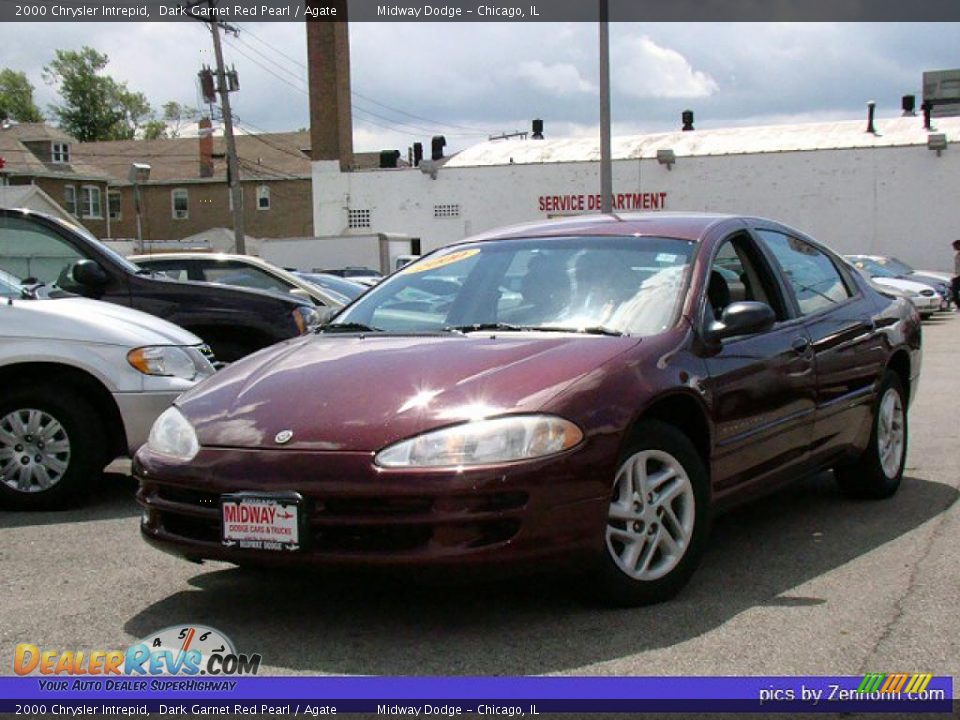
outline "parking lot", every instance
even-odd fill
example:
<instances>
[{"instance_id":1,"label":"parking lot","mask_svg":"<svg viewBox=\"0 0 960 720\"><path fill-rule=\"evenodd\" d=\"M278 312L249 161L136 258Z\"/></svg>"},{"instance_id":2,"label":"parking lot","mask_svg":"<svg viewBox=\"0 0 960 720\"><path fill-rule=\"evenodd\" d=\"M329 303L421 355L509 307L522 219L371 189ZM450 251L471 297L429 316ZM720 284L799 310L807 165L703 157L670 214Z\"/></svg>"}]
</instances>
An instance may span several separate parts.
<instances>
[{"instance_id":1,"label":"parking lot","mask_svg":"<svg viewBox=\"0 0 960 720\"><path fill-rule=\"evenodd\" d=\"M921 671L960 677L960 615L957 610L960 545L958 421L960 320L945 313L924 324L924 374L912 409L907 473L900 493L891 501L859 502L841 499L828 473L813 477L717 520L705 561L688 588L670 604L630 610L599 609L578 596L572 581L558 578L447 587L408 583L396 578L251 573L220 563L196 565L154 551L139 539L134 487L121 462L112 465L99 496L82 509L51 513L0 513L0 648L7 664L18 642L60 649L113 649L175 623L200 623L215 626L233 639L239 650L263 655L262 674L590 674L635 675L844 674Z\"/></svg>"}]
</instances>

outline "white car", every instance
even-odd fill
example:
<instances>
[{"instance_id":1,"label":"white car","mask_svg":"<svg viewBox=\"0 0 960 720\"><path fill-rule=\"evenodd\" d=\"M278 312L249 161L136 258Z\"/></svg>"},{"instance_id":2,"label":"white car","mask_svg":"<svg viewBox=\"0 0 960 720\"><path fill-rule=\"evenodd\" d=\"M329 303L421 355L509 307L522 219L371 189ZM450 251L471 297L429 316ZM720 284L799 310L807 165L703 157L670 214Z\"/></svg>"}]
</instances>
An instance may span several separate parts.
<instances>
[{"instance_id":1,"label":"white car","mask_svg":"<svg viewBox=\"0 0 960 720\"><path fill-rule=\"evenodd\" d=\"M24 287L20 279L0 270L0 444L0 505L20 509L57 506L84 494L106 464L121 455L132 455L146 440L153 422L179 394L215 372L206 348L198 337L160 318L122 306L69 295L55 289L46 295L44 287Z\"/></svg>"},{"instance_id":2,"label":"white car","mask_svg":"<svg viewBox=\"0 0 960 720\"><path fill-rule=\"evenodd\" d=\"M877 276L869 277L873 283L881 288L891 288L903 292L916 307L922 318L927 319L941 309L941 296L932 288L925 284L907 280Z\"/></svg>"}]
</instances>

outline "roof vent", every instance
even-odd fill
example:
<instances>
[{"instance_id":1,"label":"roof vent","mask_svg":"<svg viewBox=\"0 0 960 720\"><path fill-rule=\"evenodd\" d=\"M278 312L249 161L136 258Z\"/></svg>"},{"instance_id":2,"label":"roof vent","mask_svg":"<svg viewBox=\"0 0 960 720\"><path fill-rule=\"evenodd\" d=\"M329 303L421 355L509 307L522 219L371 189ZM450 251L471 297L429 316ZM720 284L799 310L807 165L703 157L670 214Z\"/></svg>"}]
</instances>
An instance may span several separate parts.
<instances>
[{"instance_id":1,"label":"roof vent","mask_svg":"<svg viewBox=\"0 0 960 720\"><path fill-rule=\"evenodd\" d=\"M682 131L693 131L694 127L693 123L694 121L694 112L691 110L684 110L681 115L682 123Z\"/></svg>"},{"instance_id":2,"label":"roof vent","mask_svg":"<svg viewBox=\"0 0 960 720\"><path fill-rule=\"evenodd\" d=\"M867 133L876 134L874 120L876 105L875 101L868 101L867 105L868 111L868 122L866 130Z\"/></svg>"},{"instance_id":3,"label":"roof vent","mask_svg":"<svg viewBox=\"0 0 960 720\"><path fill-rule=\"evenodd\" d=\"M392 168L396 168L401 154L399 150L382 150L379 155L379 166L381 169Z\"/></svg>"},{"instance_id":4,"label":"roof vent","mask_svg":"<svg viewBox=\"0 0 960 720\"><path fill-rule=\"evenodd\" d=\"M431 158L435 161L442 159L444 157L443 150L446 144L445 136L434 136L431 141L431 147L432 151Z\"/></svg>"},{"instance_id":5,"label":"roof vent","mask_svg":"<svg viewBox=\"0 0 960 720\"><path fill-rule=\"evenodd\" d=\"M544 123L542 119L534 119L532 122L532 139L537 140L543 140L544 138L543 131L544 127Z\"/></svg>"},{"instance_id":6,"label":"roof vent","mask_svg":"<svg viewBox=\"0 0 960 720\"><path fill-rule=\"evenodd\" d=\"M914 94L902 95L902 115L905 117L911 117L916 115L916 98Z\"/></svg>"},{"instance_id":7,"label":"roof vent","mask_svg":"<svg viewBox=\"0 0 960 720\"><path fill-rule=\"evenodd\" d=\"M933 106L932 102L926 99L921 105L924 121L923 119L924 124L923 125L924 129L929 130L932 128L931 123L931 114Z\"/></svg>"}]
</instances>

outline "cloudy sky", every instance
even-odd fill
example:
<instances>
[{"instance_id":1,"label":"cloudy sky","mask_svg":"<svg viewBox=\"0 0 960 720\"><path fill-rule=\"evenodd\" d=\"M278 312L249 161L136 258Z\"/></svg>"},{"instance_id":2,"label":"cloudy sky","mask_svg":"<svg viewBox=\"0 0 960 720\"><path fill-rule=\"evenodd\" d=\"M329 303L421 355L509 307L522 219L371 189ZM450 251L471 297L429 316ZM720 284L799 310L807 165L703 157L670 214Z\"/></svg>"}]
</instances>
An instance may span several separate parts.
<instances>
[{"instance_id":1,"label":"cloudy sky","mask_svg":"<svg viewBox=\"0 0 960 720\"><path fill-rule=\"evenodd\" d=\"M865 117L865 102L876 100L880 117L898 116L901 94L920 93L923 70L960 67L960 24L758 23L611 24L611 65L614 135L677 129L682 109L694 109L698 128ZM597 30L594 24L356 23L351 26L355 143L357 150L403 148L438 133L447 136L449 150L465 147L492 134L528 129L531 117L544 118L548 137L598 133ZM43 109L57 97L40 77L56 48L75 49L87 44L110 56L109 73L145 94L156 108L169 99L197 106L196 73L202 64L212 64L212 46L206 25L185 23L6 23L0 30L0 66L27 72ZM240 36L226 38L225 58L239 70L241 90L231 97L241 124L252 130L282 131L308 126L304 24L298 23L240 23Z\"/></svg>"}]
</instances>

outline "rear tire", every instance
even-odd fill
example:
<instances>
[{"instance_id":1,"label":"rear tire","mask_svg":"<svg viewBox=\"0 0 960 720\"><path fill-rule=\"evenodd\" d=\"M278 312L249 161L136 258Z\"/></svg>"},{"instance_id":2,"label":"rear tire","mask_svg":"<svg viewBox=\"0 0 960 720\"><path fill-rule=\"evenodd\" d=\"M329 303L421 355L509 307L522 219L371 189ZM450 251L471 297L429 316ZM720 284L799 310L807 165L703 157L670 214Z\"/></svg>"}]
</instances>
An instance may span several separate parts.
<instances>
[{"instance_id":1,"label":"rear tire","mask_svg":"<svg viewBox=\"0 0 960 720\"><path fill-rule=\"evenodd\" d=\"M632 433L632 439L620 460L613 484L607 520L604 525L603 554L597 564L595 588L602 600L611 605L626 607L662 602L675 596L690 579L703 553L710 523L710 495L708 475L694 445L682 432L670 425L657 421L646 421L639 424Z\"/></svg>"},{"instance_id":2,"label":"rear tire","mask_svg":"<svg viewBox=\"0 0 960 720\"><path fill-rule=\"evenodd\" d=\"M70 389L26 388L10 392L0 403L0 504L10 509L47 509L63 506L91 487L101 476L106 452L103 430L104 423L91 403Z\"/></svg>"},{"instance_id":3,"label":"rear tire","mask_svg":"<svg viewBox=\"0 0 960 720\"><path fill-rule=\"evenodd\" d=\"M855 461L836 468L836 479L841 492L848 497L862 499L885 499L895 494L900 486L905 466L908 438L908 429L906 395L901 381L897 373L887 370L883 378L875 407L873 422L869 444L863 453Z\"/></svg>"}]
</instances>

